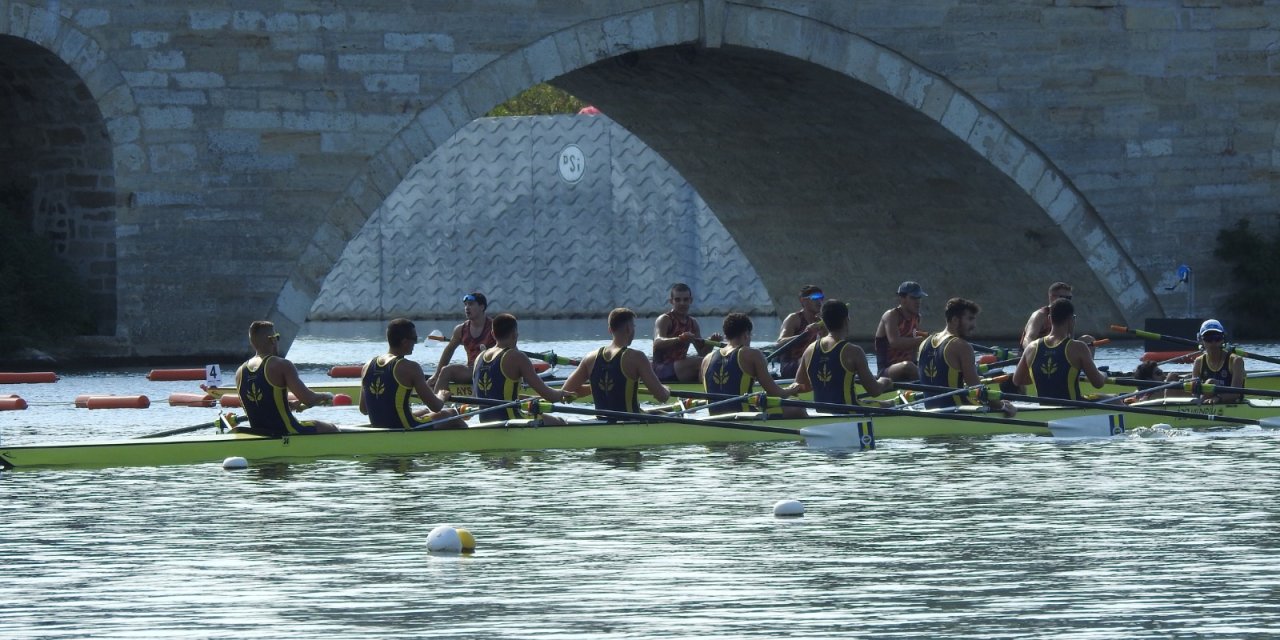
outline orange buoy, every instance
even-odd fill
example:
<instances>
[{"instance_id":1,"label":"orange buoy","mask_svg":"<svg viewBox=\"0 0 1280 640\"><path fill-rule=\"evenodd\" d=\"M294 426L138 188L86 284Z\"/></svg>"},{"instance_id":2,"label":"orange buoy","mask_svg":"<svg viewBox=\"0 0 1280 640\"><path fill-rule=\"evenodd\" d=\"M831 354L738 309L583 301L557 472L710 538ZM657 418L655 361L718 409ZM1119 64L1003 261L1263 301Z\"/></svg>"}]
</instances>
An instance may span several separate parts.
<instances>
[{"instance_id":1,"label":"orange buoy","mask_svg":"<svg viewBox=\"0 0 1280 640\"><path fill-rule=\"evenodd\" d=\"M1188 363L1192 361L1199 355L1199 351L1192 350L1190 351L1167 351L1145 352L1140 359L1145 362L1163 362Z\"/></svg>"},{"instance_id":2,"label":"orange buoy","mask_svg":"<svg viewBox=\"0 0 1280 640\"><path fill-rule=\"evenodd\" d=\"M15 395L11 395L6 397L0 397L0 411L15 410L24 410L28 408L26 401L20 397Z\"/></svg>"},{"instance_id":3,"label":"orange buoy","mask_svg":"<svg viewBox=\"0 0 1280 640\"><path fill-rule=\"evenodd\" d=\"M550 369L551 365L546 362L538 360L533 360L532 362L534 366L535 372L540 373L544 372Z\"/></svg>"},{"instance_id":4,"label":"orange buoy","mask_svg":"<svg viewBox=\"0 0 1280 640\"><path fill-rule=\"evenodd\" d=\"M998 361L997 360L994 354L984 354L977 359L978 364L991 364Z\"/></svg>"},{"instance_id":5,"label":"orange buoy","mask_svg":"<svg viewBox=\"0 0 1280 640\"><path fill-rule=\"evenodd\" d=\"M207 407L213 407L215 403L215 399L212 395L205 393L174 392L169 395L168 402L170 406Z\"/></svg>"},{"instance_id":6,"label":"orange buoy","mask_svg":"<svg viewBox=\"0 0 1280 640\"><path fill-rule=\"evenodd\" d=\"M92 397L111 397L104 394L80 394L74 399L74 403L77 408L87 408L88 399Z\"/></svg>"},{"instance_id":7,"label":"orange buoy","mask_svg":"<svg viewBox=\"0 0 1280 640\"><path fill-rule=\"evenodd\" d=\"M339 393L334 395L333 406L348 406L352 405L352 398L348 395L343 393Z\"/></svg>"},{"instance_id":8,"label":"orange buoy","mask_svg":"<svg viewBox=\"0 0 1280 640\"><path fill-rule=\"evenodd\" d=\"M53 372L0 372L0 384L44 383L51 383L58 381L58 376Z\"/></svg>"},{"instance_id":9,"label":"orange buoy","mask_svg":"<svg viewBox=\"0 0 1280 640\"><path fill-rule=\"evenodd\" d=\"M88 397L85 403L86 408L92 409L130 408L141 409L149 408L150 404L149 398L143 394L136 396L92 396Z\"/></svg>"},{"instance_id":10,"label":"orange buoy","mask_svg":"<svg viewBox=\"0 0 1280 640\"><path fill-rule=\"evenodd\" d=\"M146 376L149 381L156 381L206 380L206 370L203 368L193 368L191 369L155 369L149 372Z\"/></svg>"},{"instance_id":11,"label":"orange buoy","mask_svg":"<svg viewBox=\"0 0 1280 640\"><path fill-rule=\"evenodd\" d=\"M219 402L222 407L233 408L239 408L243 406L240 398L237 394L224 394L219 400Z\"/></svg>"},{"instance_id":12,"label":"orange buoy","mask_svg":"<svg viewBox=\"0 0 1280 640\"><path fill-rule=\"evenodd\" d=\"M335 378L357 378L361 377L363 365L338 365L331 367L328 373L329 376Z\"/></svg>"}]
</instances>

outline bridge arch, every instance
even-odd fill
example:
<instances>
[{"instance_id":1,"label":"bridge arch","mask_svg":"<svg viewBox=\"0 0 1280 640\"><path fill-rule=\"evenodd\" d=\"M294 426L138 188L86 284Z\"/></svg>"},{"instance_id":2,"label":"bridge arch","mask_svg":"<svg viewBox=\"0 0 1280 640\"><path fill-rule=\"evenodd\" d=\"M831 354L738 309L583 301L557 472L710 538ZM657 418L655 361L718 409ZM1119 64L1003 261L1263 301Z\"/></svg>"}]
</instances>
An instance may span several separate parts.
<instances>
[{"instance_id":1,"label":"bridge arch","mask_svg":"<svg viewBox=\"0 0 1280 640\"><path fill-rule=\"evenodd\" d=\"M855 303L855 320L861 325L878 315L899 280L909 277L932 282L931 290L998 303L1009 309L989 315L1004 332L1016 331L1030 303L1041 300L1046 283L1060 279L1095 282L1093 301L1080 305L1093 319L1131 322L1160 313L1155 297L1132 260L1091 207L1049 159L989 109L955 85L886 47L822 20L771 9L707 0L674 3L586 22L539 39L488 64L446 92L395 136L329 211L278 298L272 317L287 330L302 325L326 275L348 242L413 166L467 123L528 86L549 80L592 102L655 148L696 187L757 268L778 309L786 309L798 281L818 281ZM809 101L825 91L858 107L861 127L846 128L839 117L780 112L766 103L794 93L805 84ZM672 81L699 107L715 98L725 102L703 115L650 107L657 95L645 85L654 75ZM919 147L888 161L913 166L892 170L840 157L840 145L856 142L855 133L873 142L864 151L899 155L903 146ZM884 136L885 123L906 122L907 137ZM857 202L815 202L811 192L850 197ZM822 231L830 226L840 228L863 249L850 252L848 240ZM789 118L790 128L770 137L771 117ZM952 201L920 214L921 196ZM774 170L785 187L782 198L766 190ZM779 142L817 144L817 149L788 148ZM882 185L897 193L892 199L875 192ZM716 72L727 69L738 75L727 80ZM772 157L791 168L769 167ZM966 246L986 239L989 248ZM795 231L809 221L813 232Z\"/></svg>"},{"instance_id":2,"label":"bridge arch","mask_svg":"<svg viewBox=\"0 0 1280 640\"><path fill-rule=\"evenodd\" d=\"M57 254L70 263L85 283L92 299L98 335L114 335L117 329L117 264L116 260L117 164L139 156L141 151L120 153L112 141L136 141L138 124L129 87L96 41L57 12L14 2L0 25L0 155L0 186L6 198L33 231L52 240Z\"/></svg>"}]
</instances>

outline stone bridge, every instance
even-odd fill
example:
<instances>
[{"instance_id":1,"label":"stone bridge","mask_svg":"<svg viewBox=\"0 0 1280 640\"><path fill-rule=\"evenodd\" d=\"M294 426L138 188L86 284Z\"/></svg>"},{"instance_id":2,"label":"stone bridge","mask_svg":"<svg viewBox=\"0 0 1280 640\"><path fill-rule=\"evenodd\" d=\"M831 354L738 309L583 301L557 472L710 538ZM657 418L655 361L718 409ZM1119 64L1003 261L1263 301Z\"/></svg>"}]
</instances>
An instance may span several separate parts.
<instances>
[{"instance_id":1,"label":"stone bridge","mask_svg":"<svg viewBox=\"0 0 1280 640\"><path fill-rule=\"evenodd\" d=\"M1214 232L1240 218L1276 213L1277 124L1280 120L1279 9L1257 0L1025 0L1021 2L860 0L345 1L119 3L106 0L0 1L0 185L23 194L30 219L87 278L99 304L103 352L132 356L242 353L247 321L268 316L291 338L347 245L413 167L473 120L531 85L548 81L595 105L652 148L690 183L741 248L779 311L791 308L796 285L811 281L854 303L856 325L869 331L900 279L919 279L932 294L929 326L940 323L941 298L959 294L983 302L985 335L1012 334L1052 280L1074 282L1084 328L1179 313L1189 306L1183 291L1164 289L1179 262L1193 266L1200 285L1193 312L1214 312L1228 282L1211 257ZM547 265L530 264L531 280L543 279Z\"/></svg>"}]
</instances>

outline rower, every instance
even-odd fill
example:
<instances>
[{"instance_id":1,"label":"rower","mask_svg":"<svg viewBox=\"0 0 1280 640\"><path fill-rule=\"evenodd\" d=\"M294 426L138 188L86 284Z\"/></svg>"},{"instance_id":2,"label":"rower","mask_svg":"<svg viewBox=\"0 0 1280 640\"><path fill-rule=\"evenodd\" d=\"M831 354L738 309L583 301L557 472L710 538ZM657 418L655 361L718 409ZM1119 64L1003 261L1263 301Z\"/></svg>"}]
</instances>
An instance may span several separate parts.
<instances>
[{"instance_id":1,"label":"rower","mask_svg":"<svg viewBox=\"0 0 1280 640\"><path fill-rule=\"evenodd\" d=\"M923 297L927 297L920 284L914 281L903 281L897 289L898 305L884 312L876 329L874 340L877 361L878 375L901 381L916 380L919 375L916 359L918 348L926 334L918 331L921 318L920 309Z\"/></svg>"},{"instance_id":2,"label":"rower","mask_svg":"<svg viewBox=\"0 0 1280 640\"><path fill-rule=\"evenodd\" d=\"M765 358L759 350L750 346L752 323L749 317L740 313L729 313L723 321L723 329L727 344L711 351L703 360L701 367L701 378L706 392L717 394L737 396L750 393L757 380L768 396L783 398L799 394L802 388L794 383L785 388L779 387L769 374ZM770 407L766 412L771 415L787 418L804 417L808 413L801 407ZM715 414L749 411L746 401L709 408L710 413Z\"/></svg>"},{"instance_id":3,"label":"rower","mask_svg":"<svg viewBox=\"0 0 1280 640\"><path fill-rule=\"evenodd\" d=\"M1015 370L1012 381L1015 386L1022 387L1034 383L1038 397L1074 400L1084 399L1080 390L1080 373L1084 375L1091 385L1100 390L1106 382L1106 376L1097 368L1088 345L1072 338L1076 318L1072 301L1066 298L1060 298L1048 305L1052 329L1048 335L1034 340L1024 349Z\"/></svg>"},{"instance_id":4,"label":"rower","mask_svg":"<svg viewBox=\"0 0 1280 640\"><path fill-rule=\"evenodd\" d=\"M608 325L612 340L609 345L589 353L583 357L580 364L564 383L562 390L578 395L584 394L583 383L590 381L590 391L596 408L604 410L637 413L642 411L638 398L638 383L643 382L650 395L660 402L666 401L670 395L669 389L659 381L648 358L638 350L629 348L635 337L635 312L626 308L615 308L608 315Z\"/></svg>"},{"instance_id":5,"label":"rower","mask_svg":"<svg viewBox=\"0 0 1280 640\"><path fill-rule=\"evenodd\" d=\"M849 405L858 405L855 383L855 377L871 395L878 395L893 388L893 381L887 377L874 378L871 374L865 353L862 348L848 341L849 309L846 304L837 300L826 300L821 307L821 319L829 333L806 348L796 375L796 384L803 391L813 390L815 402Z\"/></svg>"},{"instance_id":6,"label":"rower","mask_svg":"<svg viewBox=\"0 0 1280 640\"><path fill-rule=\"evenodd\" d=\"M371 426L392 429L415 429L434 421L458 415L457 410L443 406L449 395L449 390L434 392L428 384L420 364L406 357L414 352L418 337L414 323L405 318L398 318L389 322L386 329L388 352L370 360L362 369L359 410L369 416ZM466 424L461 418L431 425L433 429L465 428ZM415 391L428 407L415 412L410 407L411 397Z\"/></svg>"},{"instance_id":7,"label":"rower","mask_svg":"<svg viewBox=\"0 0 1280 640\"><path fill-rule=\"evenodd\" d=\"M801 288L799 297L801 308L784 318L776 346L780 347L784 344L790 342L786 352L776 355L780 366L780 378L795 378L800 367L800 360L808 346L825 333L823 325L819 320L819 314L825 296L821 288L813 285L806 285ZM794 337L803 333L804 337L791 342Z\"/></svg>"},{"instance_id":8,"label":"rower","mask_svg":"<svg viewBox=\"0 0 1280 640\"><path fill-rule=\"evenodd\" d=\"M701 337L699 323L689 313L693 300L692 290L686 283L674 283L670 289L669 298L671 309L656 319L652 347L654 371L662 382L692 382L697 380L702 357L711 351L712 347ZM689 357L688 348L692 343L699 357ZM719 342L723 338L718 334L711 334L710 340Z\"/></svg>"},{"instance_id":9,"label":"rower","mask_svg":"<svg viewBox=\"0 0 1280 640\"><path fill-rule=\"evenodd\" d=\"M957 297L947 301L944 314L947 328L930 336L921 343L918 358L920 373L919 383L954 388L976 386L980 384L973 347L967 340L976 331L976 317L981 308L973 301ZM927 402L926 407L939 408L953 407L970 403L964 394L957 394ZM990 409L1003 411L1009 417L1016 415L1016 408L1007 401L1001 400L987 403Z\"/></svg>"},{"instance_id":10,"label":"rower","mask_svg":"<svg viewBox=\"0 0 1280 640\"><path fill-rule=\"evenodd\" d=\"M249 329L249 340L256 354L240 366L236 373L237 392L250 424L250 432L277 437L338 431L332 423L317 420L301 421L294 416L287 396L291 392L300 404L306 406L333 404L333 393L317 393L308 388L301 380L293 363L279 355L279 335L270 321L261 320L252 322Z\"/></svg>"},{"instance_id":11,"label":"rower","mask_svg":"<svg viewBox=\"0 0 1280 640\"><path fill-rule=\"evenodd\" d=\"M463 308L465 321L456 326L442 353L434 375L428 380L428 384L437 391L448 389L451 383L466 383L471 381L471 374L475 359L484 349L494 346L496 342L492 328L492 321L487 315L487 298L482 292L473 292L463 296ZM463 345L467 358L466 364L449 364L458 345Z\"/></svg>"},{"instance_id":12,"label":"rower","mask_svg":"<svg viewBox=\"0 0 1280 640\"><path fill-rule=\"evenodd\" d=\"M1052 321L1050 315L1050 306L1055 300L1064 299L1069 301L1073 299L1073 287L1068 283L1059 281L1051 284L1048 290L1048 300L1046 305L1033 312L1025 325L1020 341L1021 348L1025 349L1035 340L1047 336L1052 329ZM1078 339L1083 342L1092 350L1095 337L1085 334Z\"/></svg>"},{"instance_id":13,"label":"rower","mask_svg":"<svg viewBox=\"0 0 1280 640\"><path fill-rule=\"evenodd\" d=\"M516 317L506 312L493 317L492 326L497 345L481 351L475 362L472 381L474 394L478 397L508 402L518 399L522 381L543 397L552 402L572 402L575 396L569 392L550 388L537 374L530 359L517 348L518 324ZM516 406L480 412L480 421L496 421L526 417ZM564 421L555 416L542 414L542 423L549 425L564 425Z\"/></svg>"},{"instance_id":14,"label":"rower","mask_svg":"<svg viewBox=\"0 0 1280 640\"><path fill-rule=\"evenodd\" d=\"M1198 379L1200 383L1243 388L1246 383L1244 359L1225 350L1225 328L1217 319L1210 319L1203 322L1197 335L1204 351L1193 363L1192 377ZM1243 400L1243 396L1237 393L1227 394L1201 393L1200 398L1204 404L1225 403L1237 403Z\"/></svg>"}]
</instances>

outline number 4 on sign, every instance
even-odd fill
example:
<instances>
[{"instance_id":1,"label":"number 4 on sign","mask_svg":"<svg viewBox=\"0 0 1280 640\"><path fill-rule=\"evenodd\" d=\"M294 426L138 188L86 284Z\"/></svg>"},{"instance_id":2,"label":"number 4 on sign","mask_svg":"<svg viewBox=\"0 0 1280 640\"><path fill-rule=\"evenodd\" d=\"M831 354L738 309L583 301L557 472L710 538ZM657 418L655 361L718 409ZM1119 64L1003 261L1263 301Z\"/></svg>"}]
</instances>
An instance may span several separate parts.
<instances>
[{"instance_id":1,"label":"number 4 on sign","mask_svg":"<svg viewBox=\"0 0 1280 640\"><path fill-rule=\"evenodd\" d=\"M205 365L206 377L205 385L209 387L214 387L222 385L221 378L220 366L216 364Z\"/></svg>"}]
</instances>

